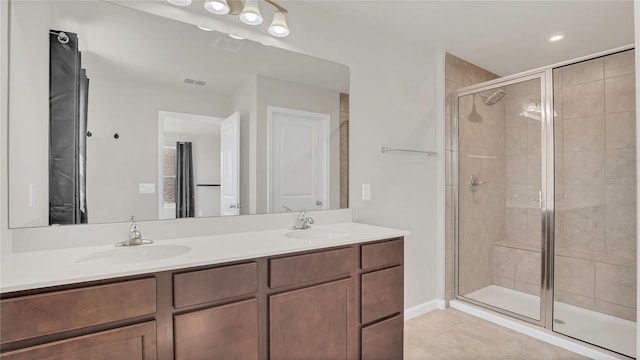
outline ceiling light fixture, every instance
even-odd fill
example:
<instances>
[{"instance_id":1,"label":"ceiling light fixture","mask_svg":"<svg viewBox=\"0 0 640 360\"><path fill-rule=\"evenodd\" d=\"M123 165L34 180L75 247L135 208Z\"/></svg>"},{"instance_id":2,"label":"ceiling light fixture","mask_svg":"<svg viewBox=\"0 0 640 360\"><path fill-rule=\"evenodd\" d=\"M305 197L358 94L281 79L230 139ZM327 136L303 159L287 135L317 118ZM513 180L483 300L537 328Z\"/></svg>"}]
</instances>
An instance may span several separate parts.
<instances>
[{"instance_id":1,"label":"ceiling light fixture","mask_svg":"<svg viewBox=\"0 0 640 360\"><path fill-rule=\"evenodd\" d=\"M244 23L249 25L256 26L265 22L260 9L260 3L264 2L276 9L271 23L267 29L268 33L275 37L286 37L291 33L286 19L287 13L286 9L271 0L204 0L204 8L209 12L220 15L238 15L240 20ZM187 6L191 4L192 0L166 0L171 4L179 6Z\"/></svg>"},{"instance_id":2,"label":"ceiling light fixture","mask_svg":"<svg viewBox=\"0 0 640 360\"><path fill-rule=\"evenodd\" d=\"M240 40L244 40L244 38L236 35L230 34L228 34L228 36L234 39Z\"/></svg>"},{"instance_id":3,"label":"ceiling light fixture","mask_svg":"<svg viewBox=\"0 0 640 360\"><path fill-rule=\"evenodd\" d=\"M565 36L561 34L557 34L550 37L549 40L551 42L556 42L562 40L564 37Z\"/></svg>"},{"instance_id":4,"label":"ceiling light fixture","mask_svg":"<svg viewBox=\"0 0 640 360\"><path fill-rule=\"evenodd\" d=\"M286 16L284 12L280 10L275 12L271 25L268 27L268 31L272 36L279 37L284 37L288 36L290 32L286 20Z\"/></svg>"},{"instance_id":5,"label":"ceiling light fixture","mask_svg":"<svg viewBox=\"0 0 640 360\"><path fill-rule=\"evenodd\" d=\"M197 26L198 28L204 31L208 31L209 32L213 31L213 29L206 27L198 25Z\"/></svg>"},{"instance_id":6,"label":"ceiling light fixture","mask_svg":"<svg viewBox=\"0 0 640 360\"><path fill-rule=\"evenodd\" d=\"M264 20L261 14L259 4L257 0L245 0L244 8L243 9L239 16L239 18L243 23L254 26L262 24L263 20Z\"/></svg>"},{"instance_id":7,"label":"ceiling light fixture","mask_svg":"<svg viewBox=\"0 0 640 360\"><path fill-rule=\"evenodd\" d=\"M166 0L170 3L177 6L187 6L191 5L192 1L190 0Z\"/></svg>"},{"instance_id":8,"label":"ceiling light fixture","mask_svg":"<svg viewBox=\"0 0 640 360\"><path fill-rule=\"evenodd\" d=\"M223 15L227 14L230 12L230 8L226 0L206 0L204 3L204 8L208 11L214 14Z\"/></svg>"}]
</instances>

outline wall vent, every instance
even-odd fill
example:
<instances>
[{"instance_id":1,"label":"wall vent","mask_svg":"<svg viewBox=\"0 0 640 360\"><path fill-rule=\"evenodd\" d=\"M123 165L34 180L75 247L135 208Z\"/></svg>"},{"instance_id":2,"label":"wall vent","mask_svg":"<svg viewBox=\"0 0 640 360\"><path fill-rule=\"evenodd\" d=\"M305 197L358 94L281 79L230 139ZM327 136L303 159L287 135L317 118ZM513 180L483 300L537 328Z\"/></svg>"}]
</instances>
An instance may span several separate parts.
<instances>
[{"instance_id":1,"label":"wall vent","mask_svg":"<svg viewBox=\"0 0 640 360\"><path fill-rule=\"evenodd\" d=\"M244 46L244 42L240 40L237 40L222 36L221 35L212 45L214 48L229 52L236 53Z\"/></svg>"},{"instance_id":2,"label":"wall vent","mask_svg":"<svg viewBox=\"0 0 640 360\"><path fill-rule=\"evenodd\" d=\"M185 78L184 81L184 83L189 84L200 86L202 86L206 85L207 82L203 80L198 80L189 78Z\"/></svg>"}]
</instances>

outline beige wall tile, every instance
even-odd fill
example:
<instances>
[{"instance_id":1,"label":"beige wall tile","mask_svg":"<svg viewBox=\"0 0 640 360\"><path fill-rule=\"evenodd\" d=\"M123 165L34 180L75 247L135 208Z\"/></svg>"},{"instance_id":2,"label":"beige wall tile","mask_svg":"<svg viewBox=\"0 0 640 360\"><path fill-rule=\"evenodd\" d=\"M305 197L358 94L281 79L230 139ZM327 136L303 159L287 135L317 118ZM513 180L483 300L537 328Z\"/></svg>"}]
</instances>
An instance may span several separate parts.
<instances>
[{"instance_id":1,"label":"beige wall tile","mask_svg":"<svg viewBox=\"0 0 640 360\"><path fill-rule=\"evenodd\" d=\"M606 113L622 112L635 110L635 78L633 74L606 79L605 82L605 105Z\"/></svg>"},{"instance_id":2,"label":"beige wall tile","mask_svg":"<svg viewBox=\"0 0 640 360\"><path fill-rule=\"evenodd\" d=\"M560 256L555 256L555 290L563 291L588 297L594 297L595 291L595 262L584 260Z\"/></svg>"},{"instance_id":3,"label":"beige wall tile","mask_svg":"<svg viewBox=\"0 0 640 360\"><path fill-rule=\"evenodd\" d=\"M607 218L606 223L606 253L612 255L629 259L635 259L637 247L636 244L637 239L636 228L636 222L623 222L616 219Z\"/></svg>"},{"instance_id":4,"label":"beige wall tile","mask_svg":"<svg viewBox=\"0 0 640 360\"><path fill-rule=\"evenodd\" d=\"M539 296L541 292L540 291L540 285L536 285L518 281L514 281L514 289L518 291L524 292L532 295Z\"/></svg>"},{"instance_id":5,"label":"beige wall tile","mask_svg":"<svg viewBox=\"0 0 640 360\"><path fill-rule=\"evenodd\" d=\"M594 297L589 297L583 296L560 290L554 289L554 298L556 302L573 305L584 308L589 309L595 309L595 301Z\"/></svg>"},{"instance_id":6,"label":"beige wall tile","mask_svg":"<svg viewBox=\"0 0 640 360\"><path fill-rule=\"evenodd\" d=\"M564 200L565 210L576 211L598 211L597 206L602 206L605 202L605 187L601 185L566 185L564 190L565 196Z\"/></svg>"},{"instance_id":7,"label":"beige wall tile","mask_svg":"<svg viewBox=\"0 0 640 360\"><path fill-rule=\"evenodd\" d=\"M604 151L578 151L574 152L564 152L564 184L604 184L605 178L605 155Z\"/></svg>"},{"instance_id":8,"label":"beige wall tile","mask_svg":"<svg viewBox=\"0 0 640 360\"><path fill-rule=\"evenodd\" d=\"M527 126L527 150L528 154L541 154L541 122L536 122L533 124Z\"/></svg>"},{"instance_id":9,"label":"beige wall tile","mask_svg":"<svg viewBox=\"0 0 640 360\"><path fill-rule=\"evenodd\" d=\"M586 216L577 212L569 212L563 214L563 238L562 243L564 248L575 250L601 252L605 251L605 222L604 217L596 215Z\"/></svg>"},{"instance_id":10,"label":"beige wall tile","mask_svg":"<svg viewBox=\"0 0 640 360\"><path fill-rule=\"evenodd\" d=\"M506 208L505 221L505 236L506 240L513 241L521 243L527 243L527 223L528 219L526 210L518 208Z\"/></svg>"},{"instance_id":11,"label":"beige wall tile","mask_svg":"<svg viewBox=\"0 0 640 360\"><path fill-rule=\"evenodd\" d=\"M534 187L534 191L537 193L537 191L540 190L542 181L541 172L541 158L540 154L536 154L532 155L528 155L527 160L527 167L528 185ZM535 198L536 202L535 205L537 208L537 196Z\"/></svg>"},{"instance_id":12,"label":"beige wall tile","mask_svg":"<svg viewBox=\"0 0 640 360\"><path fill-rule=\"evenodd\" d=\"M533 214L529 213L527 217L527 243L542 248L542 240L541 219L541 215L539 210Z\"/></svg>"},{"instance_id":13,"label":"beige wall tile","mask_svg":"<svg viewBox=\"0 0 640 360\"><path fill-rule=\"evenodd\" d=\"M515 275L515 253L513 248L511 248L500 246L494 246L492 255L493 259L493 273L494 277L510 278L513 279Z\"/></svg>"},{"instance_id":14,"label":"beige wall tile","mask_svg":"<svg viewBox=\"0 0 640 360\"><path fill-rule=\"evenodd\" d=\"M618 185L606 185L606 216L608 220L633 224L636 222L636 185L631 185L622 184Z\"/></svg>"},{"instance_id":15,"label":"beige wall tile","mask_svg":"<svg viewBox=\"0 0 640 360\"><path fill-rule=\"evenodd\" d=\"M635 112L620 112L622 113L607 114L605 122L606 144L606 149L635 148L636 144L636 139Z\"/></svg>"},{"instance_id":16,"label":"beige wall tile","mask_svg":"<svg viewBox=\"0 0 640 360\"><path fill-rule=\"evenodd\" d=\"M605 148L605 130L604 115L592 117L570 119L563 121L563 147L566 152L593 150L601 150Z\"/></svg>"},{"instance_id":17,"label":"beige wall tile","mask_svg":"<svg viewBox=\"0 0 640 360\"><path fill-rule=\"evenodd\" d=\"M636 271L635 267L630 267L598 263L596 265L596 280L595 295L596 299L603 300L612 303L629 307L636 307Z\"/></svg>"},{"instance_id":18,"label":"beige wall tile","mask_svg":"<svg viewBox=\"0 0 640 360\"><path fill-rule=\"evenodd\" d=\"M515 280L529 284L540 285L541 275L541 253L537 252L515 249Z\"/></svg>"},{"instance_id":19,"label":"beige wall tile","mask_svg":"<svg viewBox=\"0 0 640 360\"><path fill-rule=\"evenodd\" d=\"M512 278L506 278L495 276L494 275L493 281L493 285L499 286L502 287L512 289L514 288L514 279Z\"/></svg>"},{"instance_id":20,"label":"beige wall tile","mask_svg":"<svg viewBox=\"0 0 640 360\"><path fill-rule=\"evenodd\" d=\"M622 184L635 183L636 179L636 153L635 149L620 149L616 150L610 149L612 150L606 150L606 180L608 184Z\"/></svg>"},{"instance_id":21,"label":"beige wall tile","mask_svg":"<svg viewBox=\"0 0 640 360\"><path fill-rule=\"evenodd\" d=\"M604 60L600 57L595 59L578 63L568 66L562 68L562 81L564 87L600 80L604 78Z\"/></svg>"},{"instance_id":22,"label":"beige wall tile","mask_svg":"<svg viewBox=\"0 0 640 360\"><path fill-rule=\"evenodd\" d=\"M510 156L506 158L506 182L509 184L527 184L528 180L528 158L525 154L520 156Z\"/></svg>"},{"instance_id":23,"label":"beige wall tile","mask_svg":"<svg viewBox=\"0 0 640 360\"><path fill-rule=\"evenodd\" d=\"M519 184L506 184L506 206L512 208L525 208L526 204L527 189L527 185Z\"/></svg>"},{"instance_id":24,"label":"beige wall tile","mask_svg":"<svg viewBox=\"0 0 640 360\"><path fill-rule=\"evenodd\" d=\"M445 56L445 79L462 85L464 82L464 74L466 70L466 66L467 62L453 55L446 53Z\"/></svg>"},{"instance_id":25,"label":"beige wall tile","mask_svg":"<svg viewBox=\"0 0 640 360\"><path fill-rule=\"evenodd\" d=\"M563 87L563 103L562 116L563 120L574 118L579 118L604 114L605 102L604 81L595 81L593 82L570 86Z\"/></svg>"},{"instance_id":26,"label":"beige wall tile","mask_svg":"<svg viewBox=\"0 0 640 360\"><path fill-rule=\"evenodd\" d=\"M614 77L622 75L631 74L635 72L635 50L628 50L626 51L604 57L604 69L606 78Z\"/></svg>"},{"instance_id":27,"label":"beige wall tile","mask_svg":"<svg viewBox=\"0 0 640 360\"><path fill-rule=\"evenodd\" d=\"M636 307L629 307L607 302L602 300L596 299L595 310L596 311L617 317L625 319L631 321L636 322Z\"/></svg>"},{"instance_id":28,"label":"beige wall tile","mask_svg":"<svg viewBox=\"0 0 640 360\"><path fill-rule=\"evenodd\" d=\"M527 126L519 126L515 127L506 127L506 150L507 156L514 156L523 155L527 154Z\"/></svg>"},{"instance_id":29,"label":"beige wall tile","mask_svg":"<svg viewBox=\"0 0 640 360\"><path fill-rule=\"evenodd\" d=\"M555 70L554 68L552 72L553 76L553 87L555 93L557 90L561 90L563 85L563 69L561 68L556 68Z\"/></svg>"},{"instance_id":30,"label":"beige wall tile","mask_svg":"<svg viewBox=\"0 0 640 360\"><path fill-rule=\"evenodd\" d=\"M494 74L471 63L467 62L466 64L466 68L463 75L463 86L469 86L483 82L498 78L498 76Z\"/></svg>"}]
</instances>

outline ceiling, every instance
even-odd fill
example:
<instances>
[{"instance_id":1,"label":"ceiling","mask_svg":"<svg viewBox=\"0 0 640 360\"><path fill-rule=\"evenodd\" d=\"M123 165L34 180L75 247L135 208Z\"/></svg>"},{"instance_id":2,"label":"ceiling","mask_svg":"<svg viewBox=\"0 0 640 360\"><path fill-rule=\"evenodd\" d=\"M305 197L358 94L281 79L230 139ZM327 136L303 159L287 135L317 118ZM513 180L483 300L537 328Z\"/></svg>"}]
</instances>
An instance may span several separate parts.
<instances>
[{"instance_id":1,"label":"ceiling","mask_svg":"<svg viewBox=\"0 0 640 360\"><path fill-rule=\"evenodd\" d=\"M429 49L442 49L502 76L517 73L634 43L633 1L610 0L606 1L519 1L511 0L495 1L353 0L306 0L312 5L334 14L407 40ZM547 39L555 33L563 33L566 38L553 44Z\"/></svg>"}]
</instances>

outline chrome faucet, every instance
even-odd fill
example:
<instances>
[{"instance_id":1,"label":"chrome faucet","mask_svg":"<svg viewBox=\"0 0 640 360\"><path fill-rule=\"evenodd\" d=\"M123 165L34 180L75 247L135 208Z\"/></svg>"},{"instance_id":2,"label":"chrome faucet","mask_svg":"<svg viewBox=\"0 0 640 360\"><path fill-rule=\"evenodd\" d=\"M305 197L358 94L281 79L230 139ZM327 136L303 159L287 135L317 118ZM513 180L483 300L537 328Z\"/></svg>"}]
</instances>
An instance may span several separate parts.
<instances>
[{"instance_id":1,"label":"chrome faucet","mask_svg":"<svg viewBox=\"0 0 640 360\"><path fill-rule=\"evenodd\" d=\"M129 231L129 240L127 240L117 243L116 246L135 246L139 245L150 244L154 242L152 240L144 239L142 237L140 227L137 223L134 216L131 216L130 221L131 223Z\"/></svg>"},{"instance_id":2,"label":"chrome faucet","mask_svg":"<svg viewBox=\"0 0 640 360\"><path fill-rule=\"evenodd\" d=\"M296 222L294 226L290 227L290 230L302 230L311 228L310 224L314 224L314 221L312 217L306 216L307 212L308 211L302 211L298 216Z\"/></svg>"}]
</instances>

